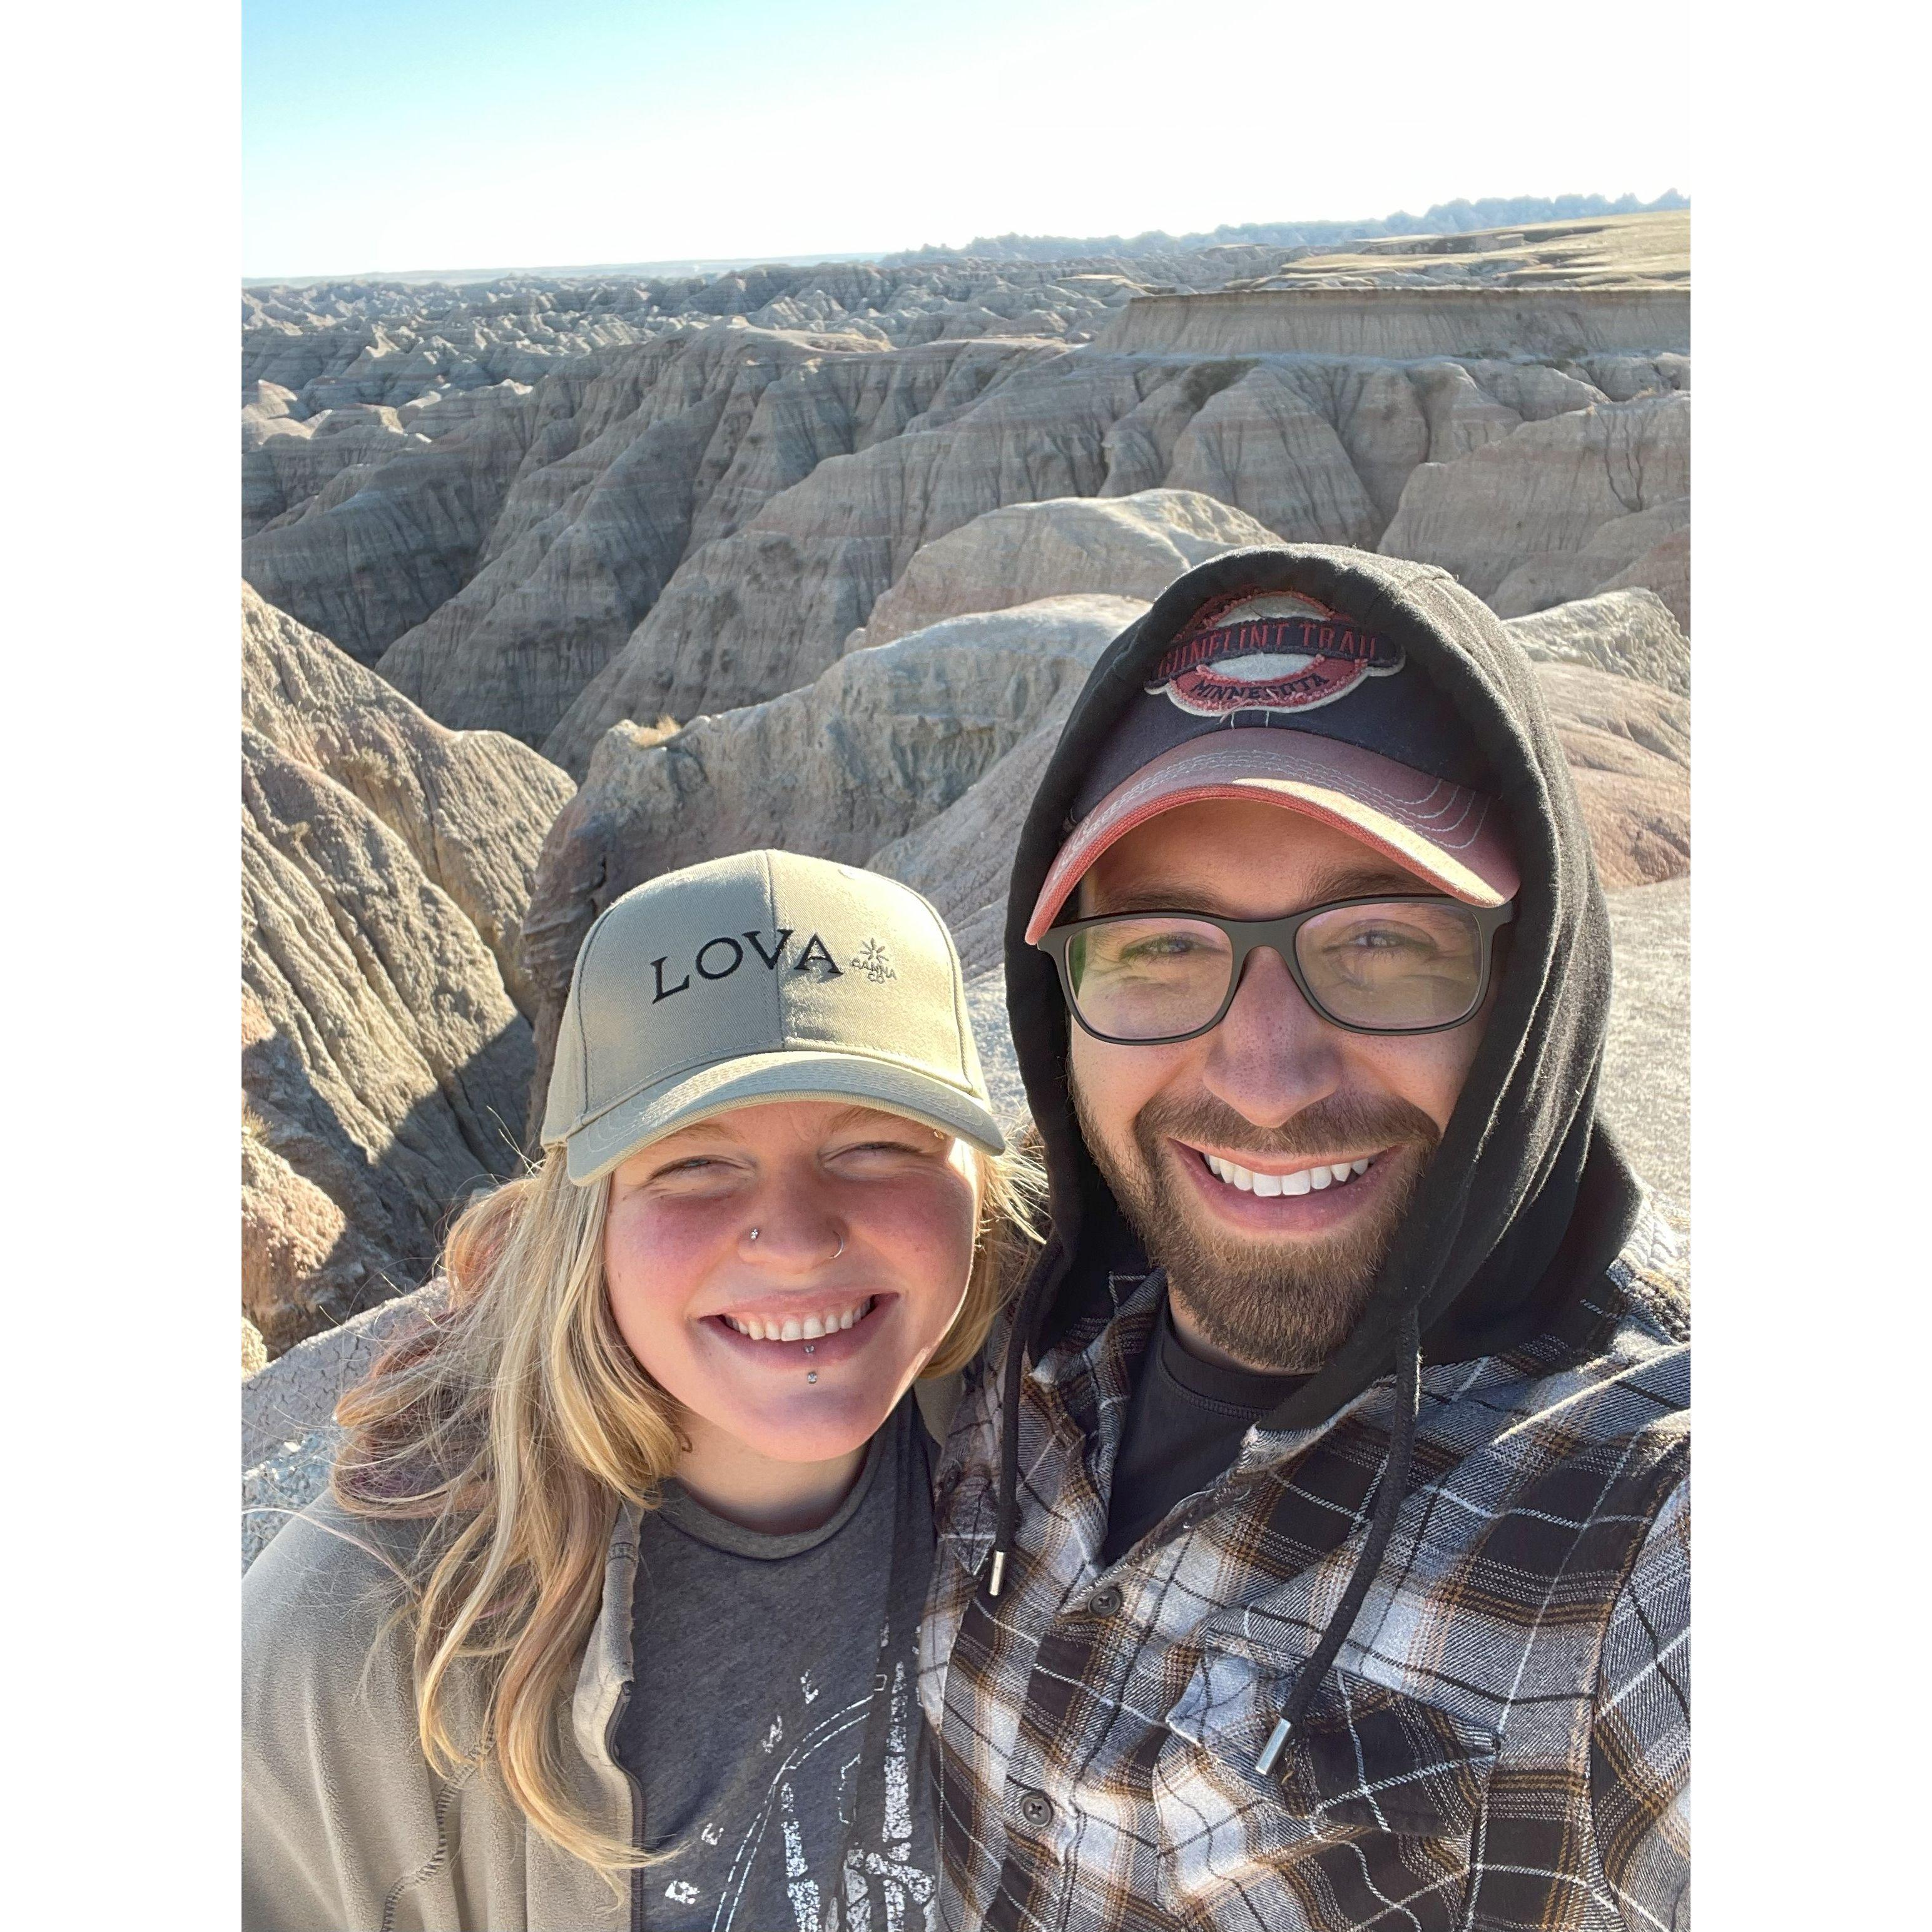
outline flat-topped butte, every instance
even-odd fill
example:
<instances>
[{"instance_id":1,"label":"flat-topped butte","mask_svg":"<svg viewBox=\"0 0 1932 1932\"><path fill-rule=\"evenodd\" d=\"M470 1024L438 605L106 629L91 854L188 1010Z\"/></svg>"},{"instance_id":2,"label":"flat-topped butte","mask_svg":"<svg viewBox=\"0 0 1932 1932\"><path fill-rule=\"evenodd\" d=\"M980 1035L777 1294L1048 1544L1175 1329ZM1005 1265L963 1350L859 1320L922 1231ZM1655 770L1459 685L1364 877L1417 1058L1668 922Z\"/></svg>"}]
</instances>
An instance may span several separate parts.
<instances>
[{"instance_id":1,"label":"flat-topped butte","mask_svg":"<svg viewBox=\"0 0 1932 1932\"><path fill-rule=\"evenodd\" d=\"M1096 334L1096 348L1125 352L1304 354L1411 361L1439 356L1564 356L1604 352L1689 352L1690 298L1688 287L1523 288L1400 287L1262 289L1133 298Z\"/></svg>"}]
</instances>

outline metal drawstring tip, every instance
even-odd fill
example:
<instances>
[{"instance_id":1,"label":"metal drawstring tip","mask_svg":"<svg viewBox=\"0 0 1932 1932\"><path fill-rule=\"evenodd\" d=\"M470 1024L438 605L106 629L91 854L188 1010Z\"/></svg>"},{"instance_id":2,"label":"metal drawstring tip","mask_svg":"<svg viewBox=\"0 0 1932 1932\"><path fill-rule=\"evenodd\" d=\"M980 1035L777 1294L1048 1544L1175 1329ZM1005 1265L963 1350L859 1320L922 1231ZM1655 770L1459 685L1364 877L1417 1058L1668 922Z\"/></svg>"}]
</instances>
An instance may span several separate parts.
<instances>
[{"instance_id":1,"label":"metal drawstring tip","mask_svg":"<svg viewBox=\"0 0 1932 1932\"><path fill-rule=\"evenodd\" d=\"M1256 1760L1255 1769L1258 1774L1264 1776L1271 1773L1290 1735L1291 1727L1286 1718L1278 1720L1265 1744Z\"/></svg>"},{"instance_id":2,"label":"metal drawstring tip","mask_svg":"<svg viewBox=\"0 0 1932 1932\"><path fill-rule=\"evenodd\" d=\"M1000 1594L1006 1560L1006 1555L1004 1550L996 1548L993 1553L988 1588L989 1597L996 1598Z\"/></svg>"}]
</instances>

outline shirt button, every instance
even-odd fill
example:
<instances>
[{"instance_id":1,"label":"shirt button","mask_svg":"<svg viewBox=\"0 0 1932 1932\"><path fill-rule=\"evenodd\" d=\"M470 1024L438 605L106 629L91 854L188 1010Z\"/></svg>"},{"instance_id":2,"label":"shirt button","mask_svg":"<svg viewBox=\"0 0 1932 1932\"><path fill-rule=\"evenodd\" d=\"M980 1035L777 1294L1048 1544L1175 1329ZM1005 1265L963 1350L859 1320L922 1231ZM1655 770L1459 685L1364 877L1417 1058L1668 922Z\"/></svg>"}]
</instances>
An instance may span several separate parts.
<instances>
[{"instance_id":1,"label":"shirt button","mask_svg":"<svg viewBox=\"0 0 1932 1932\"><path fill-rule=\"evenodd\" d=\"M1022 1793L1018 1804L1021 1816L1028 1824L1036 1828L1042 1828L1051 1822L1053 1814L1052 1802L1045 1793L1036 1790L1028 1790Z\"/></svg>"},{"instance_id":2,"label":"shirt button","mask_svg":"<svg viewBox=\"0 0 1932 1932\"><path fill-rule=\"evenodd\" d=\"M1121 1609L1124 1600L1122 1592L1118 1587L1110 1585L1097 1590L1090 1599L1089 1606L1092 1614L1101 1618L1112 1617Z\"/></svg>"}]
</instances>

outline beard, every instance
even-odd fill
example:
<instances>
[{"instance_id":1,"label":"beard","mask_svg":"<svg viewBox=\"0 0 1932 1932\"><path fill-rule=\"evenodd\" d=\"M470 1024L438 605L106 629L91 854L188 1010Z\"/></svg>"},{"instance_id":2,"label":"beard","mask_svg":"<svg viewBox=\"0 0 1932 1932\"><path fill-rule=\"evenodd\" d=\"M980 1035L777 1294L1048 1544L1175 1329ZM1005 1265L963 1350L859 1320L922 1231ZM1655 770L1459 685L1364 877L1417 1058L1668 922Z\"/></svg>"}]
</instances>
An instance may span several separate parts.
<instances>
[{"instance_id":1,"label":"beard","mask_svg":"<svg viewBox=\"0 0 1932 1932\"><path fill-rule=\"evenodd\" d=\"M1131 1156L1112 1148L1098 1130L1076 1083L1072 1095L1088 1150L1154 1262L1166 1268L1169 1296L1214 1347L1263 1372L1303 1374L1318 1369L1352 1330L1372 1294L1378 1274L1441 1132L1430 1116L1400 1099L1322 1100L1275 1130L1261 1129L1226 1106L1204 1097L1190 1102L1156 1096L1133 1120ZM1317 1240L1246 1240L1230 1230L1204 1224L1165 1148L1169 1137L1270 1159L1292 1158L1380 1144L1381 1198L1339 1233Z\"/></svg>"}]
</instances>

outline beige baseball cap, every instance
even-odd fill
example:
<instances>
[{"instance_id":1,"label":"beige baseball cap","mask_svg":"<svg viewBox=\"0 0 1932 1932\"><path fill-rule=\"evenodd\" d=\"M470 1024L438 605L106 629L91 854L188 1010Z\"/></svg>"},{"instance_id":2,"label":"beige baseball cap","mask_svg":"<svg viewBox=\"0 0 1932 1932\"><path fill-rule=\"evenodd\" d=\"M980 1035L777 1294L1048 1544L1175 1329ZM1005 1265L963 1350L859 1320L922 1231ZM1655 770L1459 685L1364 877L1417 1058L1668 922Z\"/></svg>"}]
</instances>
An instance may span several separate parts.
<instances>
[{"instance_id":1,"label":"beige baseball cap","mask_svg":"<svg viewBox=\"0 0 1932 1932\"><path fill-rule=\"evenodd\" d=\"M559 1034L542 1139L566 1143L569 1179L584 1185L602 1178L638 1148L709 1116L776 1100L851 1100L911 1118L996 1154L1003 1149L968 1021L961 966L950 934L935 910L916 892L883 876L824 860L760 849L665 874L623 895L598 916L580 948Z\"/></svg>"}]
</instances>

